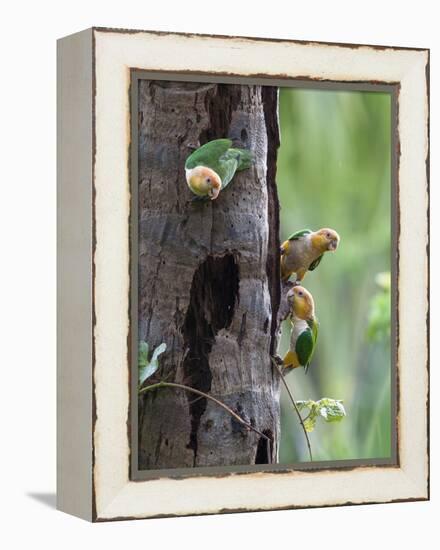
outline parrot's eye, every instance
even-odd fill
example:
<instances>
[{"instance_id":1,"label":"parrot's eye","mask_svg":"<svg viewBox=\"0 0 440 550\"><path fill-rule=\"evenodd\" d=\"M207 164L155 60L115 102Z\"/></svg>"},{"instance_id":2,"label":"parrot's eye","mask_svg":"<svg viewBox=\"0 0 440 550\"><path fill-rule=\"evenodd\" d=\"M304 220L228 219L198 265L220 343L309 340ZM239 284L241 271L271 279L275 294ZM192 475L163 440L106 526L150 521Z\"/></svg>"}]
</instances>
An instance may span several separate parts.
<instances>
[{"instance_id":1,"label":"parrot's eye","mask_svg":"<svg viewBox=\"0 0 440 550\"><path fill-rule=\"evenodd\" d=\"M301 291L299 291L298 294L298 296L303 296L303 292Z\"/></svg>"},{"instance_id":2,"label":"parrot's eye","mask_svg":"<svg viewBox=\"0 0 440 550\"><path fill-rule=\"evenodd\" d=\"M330 233L326 233L326 237L329 238L331 237L331 234Z\"/></svg>"},{"instance_id":3,"label":"parrot's eye","mask_svg":"<svg viewBox=\"0 0 440 550\"><path fill-rule=\"evenodd\" d=\"M206 182L209 183L211 183L211 178L207 177L209 178L206 178Z\"/></svg>"}]
</instances>

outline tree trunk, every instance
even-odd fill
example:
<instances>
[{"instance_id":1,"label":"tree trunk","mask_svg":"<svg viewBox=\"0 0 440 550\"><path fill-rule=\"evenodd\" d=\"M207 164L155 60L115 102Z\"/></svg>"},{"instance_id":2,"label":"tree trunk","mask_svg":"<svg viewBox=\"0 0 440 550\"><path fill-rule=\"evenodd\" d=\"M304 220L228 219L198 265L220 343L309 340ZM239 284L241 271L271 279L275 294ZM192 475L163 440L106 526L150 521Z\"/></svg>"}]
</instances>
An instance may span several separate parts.
<instances>
[{"instance_id":1,"label":"tree trunk","mask_svg":"<svg viewBox=\"0 0 440 550\"><path fill-rule=\"evenodd\" d=\"M279 380L271 365L270 355L276 350L278 309L280 298L279 255L279 209L275 181L276 157L278 145L277 89L271 87L154 81L142 80L139 85L139 339L144 340L153 348L165 341L168 350L160 358L159 378L191 386L217 398L271 439L271 443L245 427L212 401L181 390L162 388L145 394L139 398L139 469L145 469L273 463L277 461L280 424ZM193 201L185 180L184 163L192 147L220 137L230 137L239 145L252 150L255 158L253 168L238 173L216 201Z\"/></svg>"}]
</instances>

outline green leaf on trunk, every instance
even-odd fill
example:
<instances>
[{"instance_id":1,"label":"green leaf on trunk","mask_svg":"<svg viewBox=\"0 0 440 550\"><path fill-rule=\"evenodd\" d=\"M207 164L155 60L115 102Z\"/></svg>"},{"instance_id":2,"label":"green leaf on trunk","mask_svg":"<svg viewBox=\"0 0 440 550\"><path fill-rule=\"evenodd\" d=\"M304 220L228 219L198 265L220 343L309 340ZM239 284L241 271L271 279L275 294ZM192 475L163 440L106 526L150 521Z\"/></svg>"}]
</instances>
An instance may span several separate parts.
<instances>
[{"instance_id":1,"label":"green leaf on trunk","mask_svg":"<svg viewBox=\"0 0 440 550\"><path fill-rule=\"evenodd\" d=\"M160 344L153 352L151 360L148 360L149 346L145 341L140 341L139 345L138 360L139 382L139 387L150 377L156 372L159 366L158 358L162 353L166 351L166 347L167 347L165 343Z\"/></svg>"},{"instance_id":2,"label":"green leaf on trunk","mask_svg":"<svg viewBox=\"0 0 440 550\"><path fill-rule=\"evenodd\" d=\"M140 341L139 345L139 349L138 360L139 367L144 366L148 363L148 356L149 348L148 344L144 341Z\"/></svg>"}]
</instances>

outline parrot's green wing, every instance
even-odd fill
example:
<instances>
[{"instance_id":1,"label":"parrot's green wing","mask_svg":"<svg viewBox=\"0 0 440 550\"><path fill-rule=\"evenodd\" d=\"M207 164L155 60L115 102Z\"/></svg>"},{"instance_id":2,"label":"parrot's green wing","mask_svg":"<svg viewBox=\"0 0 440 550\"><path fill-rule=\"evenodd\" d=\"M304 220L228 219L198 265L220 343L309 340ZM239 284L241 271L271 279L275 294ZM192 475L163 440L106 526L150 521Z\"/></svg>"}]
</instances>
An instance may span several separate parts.
<instances>
[{"instance_id":1,"label":"parrot's green wing","mask_svg":"<svg viewBox=\"0 0 440 550\"><path fill-rule=\"evenodd\" d=\"M317 320L315 319L311 319L307 321L307 323L312 331L312 334L314 339L314 343L316 346L316 343L318 335L319 324Z\"/></svg>"},{"instance_id":2,"label":"parrot's green wing","mask_svg":"<svg viewBox=\"0 0 440 550\"><path fill-rule=\"evenodd\" d=\"M299 363L305 368L305 372L307 372L314 351L316 340L312 329L308 328L305 331L301 333L297 340L295 347L295 351L298 357Z\"/></svg>"},{"instance_id":3,"label":"parrot's green wing","mask_svg":"<svg viewBox=\"0 0 440 550\"><path fill-rule=\"evenodd\" d=\"M320 263L323 257L323 253L322 255L315 259L310 265L308 269L309 271L313 271Z\"/></svg>"},{"instance_id":4,"label":"parrot's green wing","mask_svg":"<svg viewBox=\"0 0 440 550\"><path fill-rule=\"evenodd\" d=\"M236 148L230 148L220 157L217 169L216 170L222 180L222 189L224 189L232 179L237 171L243 170L249 168L252 163L252 153L248 150Z\"/></svg>"},{"instance_id":5,"label":"parrot's green wing","mask_svg":"<svg viewBox=\"0 0 440 550\"><path fill-rule=\"evenodd\" d=\"M194 151L187 159L185 163L185 169L191 169L200 166L205 166L217 171L214 166L218 165L221 156L225 154L232 145L232 140L225 138L211 141L203 145Z\"/></svg>"},{"instance_id":6,"label":"parrot's green wing","mask_svg":"<svg viewBox=\"0 0 440 550\"><path fill-rule=\"evenodd\" d=\"M296 240L313 232L309 229L303 229L292 234L288 239L289 241L294 240Z\"/></svg>"},{"instance_id":7,"label":"parrot's green wing","mask_svg":"<svg viewBox=\"0 0 440 550\"><path fill-rule=\"evenodd\" d=\"M230 150L229 150L220 158L216 168L213 168L219 175L222 181L222 190L227 186L234 176L237 170L238 164L237 157L230 155Z\"/></svg>"},{"instance_id":8,"label":"parrot's green wing","mask_svg":"<svg viewBox=\"0 0 440 550\"><path fill-rule=\"evenodd\" d=\"M225 159L233 159L237 161L237 171L245 170L251 167L253 160L253 155L251 151L246 149L235 148L231 148L222 156L222 160Z\"/></svg>"}]
</instances>

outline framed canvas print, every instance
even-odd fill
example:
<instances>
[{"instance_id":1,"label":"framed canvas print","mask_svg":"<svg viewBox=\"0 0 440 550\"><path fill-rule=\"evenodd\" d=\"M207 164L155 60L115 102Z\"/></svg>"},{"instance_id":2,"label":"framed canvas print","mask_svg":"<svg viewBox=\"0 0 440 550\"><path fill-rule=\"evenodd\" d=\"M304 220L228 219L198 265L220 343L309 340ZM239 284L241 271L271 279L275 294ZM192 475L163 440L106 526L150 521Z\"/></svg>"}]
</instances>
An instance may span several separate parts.
<instances>
[{"instance_id":1,"label":"framed canvas print","mask_svg":"<svg viewBox=\"0 0 440 550\"><path fill-rule=\"evenodd\" d=\"M429 51L417 49L93 28L58 41L58 508L92 521L420 500L429 499L428 211L429 201Z\"/></svg>"}]
</instances>

